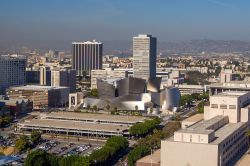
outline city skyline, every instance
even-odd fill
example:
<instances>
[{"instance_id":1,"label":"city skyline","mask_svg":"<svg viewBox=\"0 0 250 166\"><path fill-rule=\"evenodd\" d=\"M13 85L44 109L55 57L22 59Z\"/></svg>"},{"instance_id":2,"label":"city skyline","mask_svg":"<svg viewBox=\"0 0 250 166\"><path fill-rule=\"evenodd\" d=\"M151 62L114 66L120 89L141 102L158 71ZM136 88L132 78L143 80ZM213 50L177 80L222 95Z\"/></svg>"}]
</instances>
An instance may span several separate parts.
<instances>
[{"instance_id":1,"label":"city skyline","mask_svg":"<svg viewBox=\"0 0 250 166\"><path fill-rule=\"evenodd\" d=\"M50 2L42 1L33 1L29 0L25 1L10 0L1 2L0 13L0 18L2 25L0 28L0 42L11 42L60 40L68 40L77 41L97 39L98 40L128 40L137 34L142 33L154 34L161 41L183 41L195 39L235 40L242 40L249 41L247 34L250 34L250 24L245 20L245 16L250 14L247 8L250 2L243 0L236 1L230 0L207 0L201 1L195 0L185 1L181 0L173 1L168 0L166 1L161 0L155 1L146 0L144 1L139 0L135 1L94 0L90 0L81 1L77 0L71 1L63 0Z\"/></svg>"}]
</instances>

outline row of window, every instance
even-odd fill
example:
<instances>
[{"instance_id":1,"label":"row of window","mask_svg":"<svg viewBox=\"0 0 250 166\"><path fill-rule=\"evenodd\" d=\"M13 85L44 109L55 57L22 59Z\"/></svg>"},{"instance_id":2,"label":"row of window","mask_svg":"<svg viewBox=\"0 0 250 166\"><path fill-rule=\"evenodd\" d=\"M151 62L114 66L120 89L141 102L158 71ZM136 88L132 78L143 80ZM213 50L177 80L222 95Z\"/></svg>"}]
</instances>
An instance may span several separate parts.
<instances>
[{"instance_id":1,"label":"row of window","mask_svg":"<svg viewBox=\"0 0 250 166\"><path fill-rule=\"evenodd\" d=\"M220 105L220 109L229 109L227 108L232 109L236 109L236 105L228 105L230 106L223 104L219 104L221 105L215 104L211 104L211 108L214 108L218 109Z\"/></svg>"}]
</instances>

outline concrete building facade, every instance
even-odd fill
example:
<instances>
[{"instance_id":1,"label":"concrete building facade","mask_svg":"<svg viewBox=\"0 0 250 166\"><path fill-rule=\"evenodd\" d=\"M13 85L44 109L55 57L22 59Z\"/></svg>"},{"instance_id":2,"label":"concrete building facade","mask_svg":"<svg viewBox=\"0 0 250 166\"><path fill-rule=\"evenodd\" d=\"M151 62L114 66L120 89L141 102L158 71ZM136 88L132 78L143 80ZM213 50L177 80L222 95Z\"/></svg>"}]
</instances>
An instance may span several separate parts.
<instances>
[{"instance_id":1,"label":"concrete building facade","mask_svg":"<svg viewBox=\"0 0 250 166\"><path fill-rule=\"evenodd\" d=\"M91 89L97 89L97 79L108 79L110 78L115 79L119 79L127 77L127 71L125 70L116 70L109 68L101 70L92 70L91 73Z\"/></svg>"},{"instance_id":2,"label":"concrete building facade","mask_svg":"<svg viewBox=\"0 0 250 166\"><path fill-rule=\"evenodd\" d=\"M180 84L176 84L175 87L177 87L179 90L182 96L183 95L191 94L195 93L202 94L207 91L207 90L206 86L202 85L190 85Z\"/></svg>"},{"instance_id":3,"label":"concrete building facade","mask_svg":"<svg viewBox=\"0 0 250 166\"><path fill-rule=\"evenodd\" d=\"M187 123L179 130L174 133L174 136L161 142L161 165L164 166L182 165L203 166L233 166L245 152L248 148L248 139L245 132L249 129L250 107L250 92L224 92L210 97L210 105L204 107L204 120L202 120L198 117L194 123Z\"/></svg>"},{"instance_id":4,"label":"concrete building facade","mask_svg":"<svg viewBox=\"0 0 250 166\"><path fill-rule=\"evenodd\" d=\"M64 106L68 103L69 89L68 87L60 87L42 86L29 85L25 86L22 86L10 87L7 91L6 93L9 98L14 99L28 99L33 102L33 108L35 109L39 109L49 107L59 107Z\"/></svg>"},{"instance_id":5,"label":"concrete building facade","mask_svg":"<svg viewBox=\"0 0 250 166\"><path fill-rule=\"evenodd\" d=\"M49 67L42 66L41 68L40 66L40 85L49 86L51 86L51 72Z\"/></svg>"},{"instance_id":6,"label":"concrete building facade","mask_svg":"<svg viewBox=\"0 0 250 166\"><path fill-rule=\"evenodd\" d=\"M156 38L151 36L152 35L144 34L139 34L138 36L134 37L133 38L133 61L134 77L141 78L146 80L150 77L156 77L156 65L157 45L157 40Z\"/></svg>"},{"instance_id":7,"label":"concrete building facade","mask_svg":"<svg viewBox=\"0 0 250 166\"><path fill-rule=\"evenodd\" d=\"M7 88L8 88L11 86L21 85L25 85L26 83L26 75L25 71L26 63L26 57L21 55L1 55L0 58L0 71L1 75L0 82L0 94L4 94Z\"/></svg>"},{"instance_id":8,"label":"concrete building facade","mask_svg":"<svg viewBox=\"0 0 250 166\"><path fill-rule=\"evenodd\" d=\"M77 42L73 42L72 45L72 52L73 56L72 61L72 66L75 71L76 69L77 76L83 76L85 73L85 71L87 75L90 75L91 74L91 70L95 69L102 69L102 63L103 49L103 45L101 42L97 42L94 40L95 41Z\"/></svg>"},{"instance_id":9,"label":"concrete building facade","mask_svg":"<svg viewBox=\"0 0 250 166\"><path fill-rule=\"evenodd\" d=\"M71 69L69 70L64 70L61 69L57 70L52 70L51 73L51 86L56 86L54 87L61 86L65 86L70 88L70 93L74 93L76 90L76 71Z\"/></svg>"}]
</instances>

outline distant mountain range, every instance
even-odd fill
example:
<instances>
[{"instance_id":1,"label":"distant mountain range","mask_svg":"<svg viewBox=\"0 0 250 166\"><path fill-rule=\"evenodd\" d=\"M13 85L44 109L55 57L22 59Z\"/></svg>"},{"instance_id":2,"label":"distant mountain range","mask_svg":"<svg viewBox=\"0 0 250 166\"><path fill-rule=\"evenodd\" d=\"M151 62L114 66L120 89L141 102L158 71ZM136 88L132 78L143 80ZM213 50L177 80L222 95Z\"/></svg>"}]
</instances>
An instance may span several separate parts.
<instances>
[{"instance_id":1,"label":"distant mountain range","mask_svg":"<svg viewBox=\"0 0 250 166\"><path fill-rule=\"evenodd\" d=\"M190 40L192 41L180 42L164 42L158 41L158 53L168 54L169 53L178 53L176 54L185 53L192 53L211 52L222 52L226 53L231 52L246 52L250 51L250 42L233 40L228 41L222 40ZM71 49L71 45L72 41L68 41L64 40L65 41L40 41L18 42L0 42L0 52L1 54L5 53L20 52L24 46L30 49L35 49L43 53L49 50L48 49L65 51L70 53ZM115 41L103 41L104 45L104 54L113 54L124 55L124 56L132 54L132 41L119 40Z\"/></svg>"}]
</instances>

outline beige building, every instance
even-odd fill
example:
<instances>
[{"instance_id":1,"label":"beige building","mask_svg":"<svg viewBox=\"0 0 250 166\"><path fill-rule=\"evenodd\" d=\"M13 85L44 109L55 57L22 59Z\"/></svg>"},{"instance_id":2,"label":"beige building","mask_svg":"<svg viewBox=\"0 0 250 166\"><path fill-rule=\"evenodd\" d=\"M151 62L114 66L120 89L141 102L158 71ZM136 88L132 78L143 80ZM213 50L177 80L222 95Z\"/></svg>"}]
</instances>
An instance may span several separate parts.
<instances>
[{"instance_id":1,"label":"beige building","mask_svg":"<svg viewBox=\"0 0 250 166\"><path fill-rule=\"evenodd\" d=\"M229 91L250 91L250 81L246 80L242 81L233 81L222 83L216 83L209 85L210 89L210 95L218 94L222 92Z\"/></svg>"},{"instance_id":2,"label":"beige building","mask_svg":"<svg viewBox=\"0 0 250 166\"><path fill-rule=\"evenodd\" d=\"M176 84L175 87L177 87L179 90L182 96L183 95L191 94L195 93L202 94L207 91L207 90L206 86L200 85L190 85L180 84Z\"/></svg>"},{"instance_id":3,"label":"beige building","mask_svg":"<svg viewBox=\"0 0 250 166\"><path fill-rule=\"evenodd\" d=\"M76 91L76 71L71 69L70 70L62 69L54 69L56 70L51 70L51 86L57 87L62 86L68 87L70 88L70 92L73 93Z\"/></svg>"},{"instance_id":4,"label":"beige building","mask_svg":"<svg viewBox=\"0 0 250 166\"><path fill-rule=\"evenodd\" d=\"M47 71L46 73L47 70L45 66L44 66L40 68L40 85L47 85L46 78Z\"/></svg>"},{"instance_id":5,"label":"beige building","mask_svg":"<svg viewBox=\"0 0 250 166\"><path fill-rule=\"evenodd\" d=\"M103 70L92 70L91 73L91 89L97 89L97 79L110 79L108 78L116 79L125 78L127 75L127 71L125 70L114 70L110 68L107 68Z\"/></svg>"},{"instance_id":6,"label":"beige building","mask_svg":"<svg viewBox=\"0 0 250 166\"><path fill-rule=\"evenodd\" d=\"M139 78L145 79L146 80L150 77L156 77L156 65L157 45L157 38L147 34L139 34L138 36L134 37L133 38L133 61L134 77Z\"/></svg>"},{"instance_id":7,"label":"beige building","mask_svg":"<svg viewBox=\"0 0 250 166\"><path fill-rule=\"evenodd\" d=\"M69 88L67 87L59 87L43 86L29 85L25 85L27 86L22 86L10 87L7 91L6 93L9 98L16 99L28 99L31 101L33 101L33 108L35 109L39 109L45 107L57 107L66 105L66 104L68 101L69 92Z\"/></svg>"},{"instance_id":8,"label":"beige building","mask_svg":"<svg viewBox=\"0 0 250 166\"><path fill-rule=\"evenodd\" d=\"M194 118L190 123L182 124L182 128L174 133L174 136L161 142L161 165L165 166L227 166L234 165L248 148L248 140L245 133L248 128L250 113L250 92L225 92L210 97L210 102L209 106L205 106L204 116L204 120L200 120L199 118Z\"/></svg>"},{"instance_id":9,"label":"beige building","mask_svg":"<svg viewBox=\"0 0 250 166\"><path fill-rule=\"evenodd\" d=\"M220 76L220 82L223 83L232 81L233 71L230 69L223 69L225 70L221 71Z\"/></svg>"}]
</instances>

